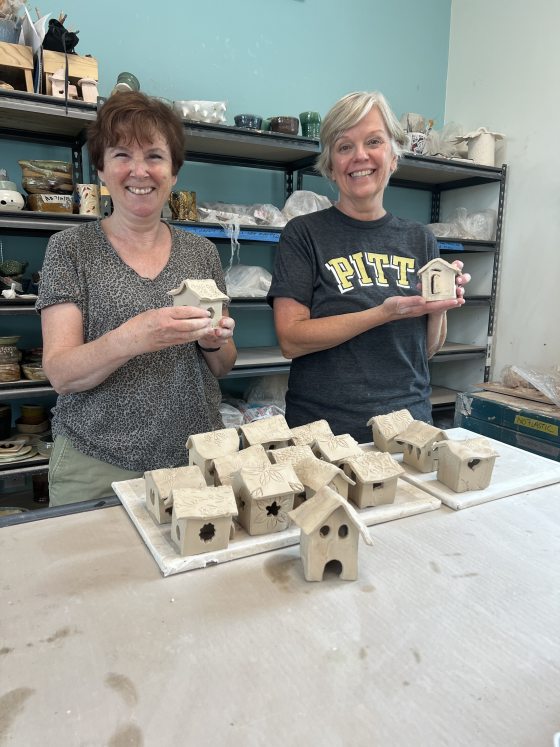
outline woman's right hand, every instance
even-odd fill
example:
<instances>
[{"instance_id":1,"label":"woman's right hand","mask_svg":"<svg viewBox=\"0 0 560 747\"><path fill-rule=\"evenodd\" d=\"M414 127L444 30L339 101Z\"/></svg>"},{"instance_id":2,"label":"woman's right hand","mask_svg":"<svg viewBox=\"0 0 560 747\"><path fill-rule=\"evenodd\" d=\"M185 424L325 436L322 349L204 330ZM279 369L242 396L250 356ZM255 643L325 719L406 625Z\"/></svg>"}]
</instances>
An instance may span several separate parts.
<instances>
[{"instance_id":1,"label":"woman's right hand","mask_svg":"<svg viewBox=\"0 0 560 747\"><path fill-rule=\"evenodd\" d=\"M193 342L208 334L212 330L210 313L206 309L189 306L173 306L145 311L132 318L121 326L119 330L123 345L129 350L131 357L139 354L161 350L171 346Z\"/></svg>"}]
</instances>

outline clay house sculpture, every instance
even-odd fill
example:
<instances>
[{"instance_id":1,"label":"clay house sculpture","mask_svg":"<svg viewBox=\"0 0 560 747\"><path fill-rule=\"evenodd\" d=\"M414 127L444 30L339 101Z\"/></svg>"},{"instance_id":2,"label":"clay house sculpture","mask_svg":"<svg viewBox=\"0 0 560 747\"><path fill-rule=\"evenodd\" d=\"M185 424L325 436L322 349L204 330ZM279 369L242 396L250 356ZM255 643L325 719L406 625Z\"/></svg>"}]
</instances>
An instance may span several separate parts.
<instances>
[{"instance_id":1,"label":"clay house sculpture","mask_svg":"<svg viewBox=\"0 0 560 747\"><path fill-rule=\"evenodd\" d=\"M193 555L228 548L232 518L237 515L236 501L231 486L210 487L206 486L199 489L186 489L182 488L173 490L173 507L171 531L171 538L181 555Z\"/></svg>"},{"instance_id":2,"label":"clay house sculpture","mask_svg":"<svg viewBox=\"0 0 560 747\"><path fill-rule=\"evenodd\" d=\"M303 486L299 481L293 467L287 464L270 465L265 469L257 469L243 468L233 475L233 489L236 497L238 509L238 521L245 530L251 535L259 535L281 531L287 528L289 524L288 512L292 510L295 496L303 491Z\"/></svg>"},{"instance_id":3,"label":"clay house sculpture","mask_svg":"<svg viewBox=\"0 0 560 747\"><path fill-rule=\"evenodd\" d=\"M403 462L411 466L424 473L430 472L436 469L436 452L434 448L434 444L443 440L447 440L447 436L442 430L421 421L414 420L407 428L406 430L399 434L397 441L403 445Z\"/></svg>"},{"instance_id":4,"label":"clay house sculpture","mask_svg":"<svg viewBox=\"0 0 560 747\"><path fill-rule=\"evenodd\" d=\"M402 452L402 445L396 442L396 437L408 427L413 422L413 418L408 410L404 409L383 415L374 416L366 423L372 427L372 437L375 447L380 451L390 453L398 453Z\"/></svg>"},{"instance_id":5,"label":"clay house sculpture","mask_svg":"<svg viewBox=\"0 0 560 747\"><path fill-rule=\"evenodd\" d=\"M291 432L283 415L276 415L271 417L259 419L240 426L242 442L243 448L256 444L261 444L266 450L284 448L293 444Z\"/></svg>"},{"instance_id":6,"label":"clay house sculpture","mask_svg":"<svg viewBox=\"0 0 560 747\"><path fill-rule=\"evenodd\" d=\"M461 274L461 270L441 258L435 258L418 270L418 275L421 281L422 296L428 301L445 300L455 299L456 295L456 287L455 280L457 275Z\"/></svg>"},{"instance_id":7,"label":"clay house sculpture","mask_svg":"<svg viewBox=\"0 0 560 747\"><path fill-rule=\"evenodd\" d=\"M317 438L334 435L327 421L325 420L318 420L304 425L295 427L291 429L291 432L294 445L306 445L311 446Z\"/></svg>"},{"instance_id":8,"label":"clay house sculpture","mask_svg":"<svg viewBox=\"0 0 560 747\"><path fill-rule=\"evenodd\" d=\"M327 486L346 500L349 493L349 487L353 482L340 467L320 459L312 455L312 456L296 463L294 468L298 477L305 489L305 501L314 496L321 488Z\"/></svg>"},{"instance_id":9,"label":"clay house sculpture","mask_svg":"<svg viewBox=\"0 0 560 747\"><path fill-rule=\"evenodd\" d=\"M277 464L290 464L294 465L298 462L308 458L316 459L309 445L297 445L295 446L290 446L268 452L268 455L271 462Z\"/></svg>"},{"instance_id":10,"label":"clay house sculpture","mask_svg":"<svg viewBox=\"0 0 560 747\"><path fill-rule=\"evenodd\" d=\"M255 469L265 469L270 466L270 461L264 447L259 444L255 445L227 455L218 457L213 460L213 469L215 485L232 485L233 474L238 471L243 467Z\"/></svg>"},{"instance_id":11,"label":"clay house sculpture","mask_svg":"<svg viewBox=\"0 0 560 747\"><path fill-rule=\"evenodd\" d=\"M352 479L347 496L359 509L393 503L396 496L398 477L405 472L401 465L387 453L368 452L348 459L344 464L344 472Z\"/></svg>"},{"instance_id":12,"label":"clay house sculpture","mask_svg":"<svg viewBox=\"0 0 560 747\"><path fill-rule=\"evenodd\" d=\"M341 565L340 579L345 580L356 580L358 575L358 543L360 534L368 545L374 545L366 527L359 518L354 508L339 495L325 485L311 498L292 511L288 515L301 530L300 541L300 554L303 564L304 576L307 581L321 581L327 564L335 562Z\"/></svg>"},{"instance_id":13,"label":"clay house sculpture","mask_svg":"<svg viewBox=\"0 0 560 747\"><path fill-rule=\"evenodd\" d=\"M214 485L214 459L221 456L235 453L239 451L239 434L235 428L226 428L213 431L191 435L186 443L186 447L189 453L189 465L195 465L199 466L208 485Z\"/></svg>"},{"instance_id":14,"label":"clay house sculpture","mask_svg":"<svg viewBox=\"0 0 560 747\"><path fill-rule=\"evenodd\" d=\"M202 488L207 486L202 472L198 466L185 466L174 468L163 468L144 472L146 495L146 508L154 520L158 524L170 523L173 503L172 492L175 488Z\"/></svg>"},{"instance_id":15,"label":"clay house sculpture","mask_svg":"<svg viewBox=\"0 0 560 747\"><path fill-rule=\"evenodd\" d=\"M474 490L481 490L487 487L490 483L495 461L498 454L486 438L482 437L459 441L443 441L436 444L438 457L437 480L458 493Z\"/></svg>"},{"instance_id":16,"label":"clay house sculpture","mask_svg":"<svg viewBox=\"0 0 560 747\"><path fill-rule=\"evenodd\" d=\"M338 466L347 458L354 455L363 453L359 446L357 441L349 434L341 434L343 435L322 436L316 439L312 447L314 454L319 458L332 463Z\"/></svg>"},{"instance_id":17,"label":"clay house sculpture","mask_svg":"<svg viewBox=\"0 0 560 747\"><path fill-rule=\"evenodd\" d=\"M223 304L229 302L229 297L220 291L213 279L184 279L178 288L173 289L167 293L173 297L174 306L190 306L207 309L210 313L213 327L217 327L222 316Z\"/></svg>"}]
</instances>

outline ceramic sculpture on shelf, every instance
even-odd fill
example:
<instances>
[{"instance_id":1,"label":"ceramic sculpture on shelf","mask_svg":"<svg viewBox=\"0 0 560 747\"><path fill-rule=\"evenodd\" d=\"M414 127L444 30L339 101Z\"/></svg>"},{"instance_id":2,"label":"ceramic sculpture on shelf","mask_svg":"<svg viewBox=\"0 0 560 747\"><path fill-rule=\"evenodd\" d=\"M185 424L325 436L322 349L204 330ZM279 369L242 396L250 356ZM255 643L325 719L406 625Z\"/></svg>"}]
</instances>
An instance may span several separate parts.
<instances>
[{"instance_id":1,"label":"ceramic sculpture on shelf","mask_svg":"<svg viewBox=\"0 0 560 747\"><path fill-rule=\"evenodd\" d=\"M65 85L65 72L63 68L60 68L51 75L48 76L48 80L50 81L52 89L52 97L62 98L77 99L78 97L78 93L76 85L72 84Z\"/></svg>"},{"instance_id":2,"label":"ceramic sculpture on shelf","mask_svg":"<svg viewBox=\"0 0 560 747\"><path fill-rule=\"evenodd\" d=\"M259 535L281 531L287 528L289 524L288 512L292 510L295 496L303 491L303 487L291 465L270 465L265 469L257 469L243 468L233 475L233 489L237 500L238 510L238 521L250 535Z\"/></svg>"},{"instance_id":3,"label":"ceramic sculpture on shelf","mask_svg":"<svg viewBox=\"0 0 560 747\"><path fill-rule=\"evenodd\" d=\"M224 124L226 121L226 103L222 101L182 100L173 102L173 106L178 113L184 118L192 121L216 124Z\"/></svg>"},{"instance_id":4,"label":"ceramic sculpture on shelf","mask_svg":"<svg viewBox=\"0 0 560 747\"><path fill-rule=\"evenodd\" d=\"M442 441L436 444L438 459L437 480L457 493L474 490L482 490L490 484L495 461L498 454L487 439L482 437L460 441Z\"/></svg>"},{"instance_id":5,"label":"ceramic sculpture on shelf","mask_svg":"<svg viewBox=\"0 0 560 747\"><path fill-rule=\"evenodd\" d=\"M200 469L204 476L205 480L208 485L214 485L214 459L228 454L232 454L239 451L239 436L236 428L226 428L204 433L194 434L190 436L186 444L189 454L189 465L197 465Z\"/></svg>"},{"instance_id":6,"label":"ceramic sculpture on shelf","mask_svg":"<svg viewBox=\"0 0 560 747\"><path fill-rule=\"evenodd\" d=\"M271 417L259 419L240 426L243 449L244 447L260 443L266 450L284 448L293 444L291 432L283 415L276 415Z\"/></svg>"},{"instance_id":7,"label":"ceramic sculpture on shelf","mask_svg":"<svg viewBox=\"0 0 560 747\"><path fill-rule=\"evenodd\" d=\"M82 98L84 102L93 103L97 103L98 95L98 84L97 80L90 78L82 78L78 80L78 84L80 87Z\"/></svg>"},{"instance_id":8,"label":"ceramic sculpture on shelf","mask_svg":"<svg viewBox=\"0 0 560 747\"><path fill-rule=\"evenodd\" d=\"M334 435L327 421L325 420L318 420L304 425L295 427L291 429L292 437L294 445L312 445L316 438Z\"/></svg>"},{"instance_id":9,"label":"ceramic sculpture on shelf","mask_svg":"<svg viewBox=\"0 0 560 747\"><path fill-rule=\"evenodd\" d=\"M341 434L343 435L323 436L318 437L313 444L312 448L315 455L319 458L339 466L343 460L353 455L363 453L359 446L358 442L349 434Z\"/></svg>"},{"instance_id":10,"label":"ceramic sculpture on shelf","mask_svg":"<svg viewBox=\"0 0 560 747\"><path fill-rule=\"evenodd\" d=\"M206 486L202 488L173 489L173 507L171 533L171 538L181 555L193 555L228 548L233 517L237 515L236 501L231 486L210 487Z\"/></svg>"},{"instance_id":11,"label":"ceramic sculpture on shelf","mask_svg":"<svg viewBox=\"0 0 560 747\"><path fill-rule=\"evenodd\" d=\"M244 467L260 470L270 467L270 461L263 446L259 444L254 445L234 453L217 457L213 461L213 465L214 481L215 485L232 485L233 481L233 475Z\"/></svg>"},{"instance_id":12,"label":"ceramic sculpture on shelf","mask_svg":"<svg viewBox=\"0 0 560 747\"><path fill-rule=\"evenodd\" d=\"M405 409L401 409L384 415L374 416L366 423L372 427L372 438L375 446L379 451L391 453L402 453L402 445L396 441L396 437L403 431L413 422L413 418L409 411Z\"/></svg>"},{"instance_id":13,"label":"ceramic sculpture on shelf","mask_svg":"<svg viewBox=\"0 0 560 747\"><path fill-rule=\"evenodd\" d=\"M435 258L418 270L418 275L421 280L422 297L429 301L433 301L450 300L456 298L456 286L455 282L456 276L461 274L461 270L451 264L440 258Z\"/></svg>"},{"instance_id":14,"label":"ceramic sculpture on shelf","mask_svg":"<svg viewBox=\"0 0 560 747\"><path fill-rule=\"evenodd\" d=\"M397 438L398 442L403 446L403 462L415 468L421 472L426 473L436 470L436 451L433 446L438 442L448 438L444 431L424 422L414 420Z\"/></svg>"},{"instance_id":15,"label":"ceramic sculpture on shelf","mask_svg":"<svg viewBox=\"0 0 560 747\"><path fill-rule=\"evenodd\" d=\"M173 297L174 306L191 306L199 308L205 308L210 312L212 327L218 327L222 314L222 310L223 304L229 302L229 297L220 291L213 279L184 279L179 287L169 291L168 294Z\"/></svg>"},{"instance_id":16,"label":"ceramic sculpture on shelf","mask_svg":"<svg viewBox=\"0 0 560 747\"><path fill-rule=\"evenodd\" d=\"M360 534L367 545L373 545L369 532L352 506L339 495L325 485L314 496L289 513L289 516L301 530L300 541L300 554L303 564L304 574L306 581L322 581L326 564L337 562L341 565L340 579L345 580L356 580L358 576L358 545Z\"/></svg>"},{"instance_id":17,"label":"ceramic sculpture on shelf","mask_svg":"<svg viewBox=\"0 0 560 747\"><path fill-rule=\"evenodd\" d=\"M307 500L314 496L321 488L327 486L346 500L349 494L349 486L354 484L352 479L339 467L331 463L318 458L313 455L312 456L296 463L294 468L298 477L305 489L305 499Z\"/></svg>"},{"instance_id":18,"label":"ceramic sculpture on shelf","mask_svg":"<svg viewBox=\"0 0 560 747\"><path fill-rule=\"evenodd\" d=\"M387 453L368 452L348 459L344 464L344 471L352 481L348 493L349 498L359 509L393 503L396 496L398 477L405 472L401 465Z\"/></svg>"},{"instance_id":19,"label":"ceramic sculpture on shelf","mask_svg":"<svg viewBox=\"0 0 560 747\"><path fill-rule=\"evenodd\" d=\"M163 468L144 472L146 495L146 508L154 520L158 524L170 523L173 504L172 492L174 488L202 488L207 486L204 477L198 466L187 466L174 468Z\"/></svg>"}]
</instances>

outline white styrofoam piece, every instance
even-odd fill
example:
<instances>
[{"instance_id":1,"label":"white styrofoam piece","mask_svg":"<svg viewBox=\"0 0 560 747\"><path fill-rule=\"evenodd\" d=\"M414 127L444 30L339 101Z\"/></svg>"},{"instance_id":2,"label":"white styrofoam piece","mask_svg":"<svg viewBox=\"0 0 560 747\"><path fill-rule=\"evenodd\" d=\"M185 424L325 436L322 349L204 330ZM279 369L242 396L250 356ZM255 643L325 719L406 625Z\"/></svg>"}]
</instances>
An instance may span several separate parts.
<instances>
[{"instance_id":1,"label":"white styrofoam piece","mask_svg":"<svg viewBox=\"0 0 560 747\"><path fill-rule=\"evenodd\" d=\"M529 490L560 482L560 464L554 461L487 437L486 438L499 454L496 460L490 484L486 489L456 493L437 480L437 472L421 473L414 468L402 462L405 473L402 478L438 497L444 504L456 510L469 507ZM450 440L464 440L472 438L479 438L480 434L461 428L453 428L445 431Z\"/></svg>"},{"instance_id":2,"label":"white styrofoam piece","mask_svg":"<svg viewBox=\"0 0 560 747\"><path fill-rule=\"evenodd\" d=\"M241 528L236 525L235 537L231 540L228 548L192 556L179 556L170 538L171 524L156 525L145 506L145 482L143 478L132 480L112 483L112 487L157 563L163 575L165 576L226 562L244 557L285 547L299 543L300 531L298 527L292 526L281 532L257 536L250 536ZM441 505L441 501L420 488L405 481L398 480L395 503L378 506L357 511L363 522L368 526L438 509Z\"/></svg>"}]
</instances>

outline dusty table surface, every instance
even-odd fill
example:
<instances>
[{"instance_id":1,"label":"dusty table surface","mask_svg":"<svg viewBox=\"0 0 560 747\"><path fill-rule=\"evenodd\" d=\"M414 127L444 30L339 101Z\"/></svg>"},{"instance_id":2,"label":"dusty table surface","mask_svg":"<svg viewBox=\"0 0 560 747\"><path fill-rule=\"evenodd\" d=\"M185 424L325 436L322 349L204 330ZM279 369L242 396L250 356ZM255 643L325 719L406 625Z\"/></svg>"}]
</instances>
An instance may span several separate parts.
<instances>
[{"instance_id":1,"label":"dusty table surface","mask_svg":"<svg viewBox=\"0 0 560 747\"><path fill-rule=\"evenodd\" d=\"M136 746L299 745L386 747L457 745L489 747L551 745L560 727L560 486L553 485L457 512L447 508L370 528L375 547L360 546L359 580L345 583L332 573L321 583L304 582L297 546L164 579L121 506L0 529L2 592L0 659L0 745Z\"/></svg>"}]
</instances>

